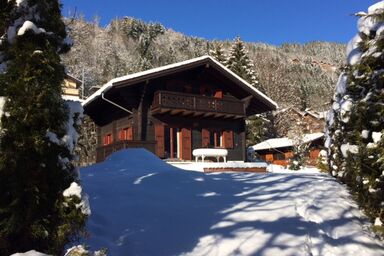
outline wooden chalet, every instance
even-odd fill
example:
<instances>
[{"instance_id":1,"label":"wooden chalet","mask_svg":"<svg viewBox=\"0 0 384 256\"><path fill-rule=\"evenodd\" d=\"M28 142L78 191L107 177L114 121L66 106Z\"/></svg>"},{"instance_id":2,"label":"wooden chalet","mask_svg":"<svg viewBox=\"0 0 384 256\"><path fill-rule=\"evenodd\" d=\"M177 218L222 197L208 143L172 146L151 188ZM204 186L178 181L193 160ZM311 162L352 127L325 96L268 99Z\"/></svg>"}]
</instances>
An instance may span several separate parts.
<instances>
[{"instance_id":1,"label":"wooden chalet","mask_svg":"<svg viewBox=\"0 0 384 256\"><path fill-rule=\"evenodd\" d=\"M283 109L274 113L275 117L275 123L278 134L283 137L292 137L296 135L298 131L305 134L309 134L314 133L323 132L325 127L325 120L326 112L306 111L300 111L292 107Z\"/></svg>"},{"instance_id":2,"label":"wooden chalet","mask_svg":"<svg viewBox=\"0 0 384 256\"><path fill-rule=\"evenodd\" d=\"M98 145L96 155L96 162L102 161L113 152L124 148L135 147L143 147L154 153L161 158L188 160L192 160L192 150L198 148L228 148L228 160L245 160L246 155L245 144L245 118L248 116L277 109L277 104L210 56L201 57L169 65L114 79L109 82L83 102L85 113L93 119L97 126Z\"/></svg>"},{"instance_id":3,"label":"wooden chalet","mask_svg":"<svg viewBox=\"0 0 384 256\"><path fill-rule=\"evenodd\" d=\"M79 89L81 87L82 83L83 82L79 80L73 76L68 74L66 74L62 85L62 95L64 99L75 100L79 100L80 96Z\"/></svg>"},{"instance_id":4,"label":"wooden chalet","mask_svg":"<svg viewBox=\"0 0 384 256\"><path fill-rule=\"evenodd\" d=\"M289 164L289 160L293 157L293 148L295 144L294 140L284 137L286 138L275 138L267 140L253 146L248 149L250 153L255 154L255 158L257 158L265 161L268 163L286 166ZM319 156L320 152L324 147L324 134L320 132L319 133L307 134L304 136L301 143L308 144L307 159L307 164L316 165L317 160Z\"/></svg>"}]
</instances>

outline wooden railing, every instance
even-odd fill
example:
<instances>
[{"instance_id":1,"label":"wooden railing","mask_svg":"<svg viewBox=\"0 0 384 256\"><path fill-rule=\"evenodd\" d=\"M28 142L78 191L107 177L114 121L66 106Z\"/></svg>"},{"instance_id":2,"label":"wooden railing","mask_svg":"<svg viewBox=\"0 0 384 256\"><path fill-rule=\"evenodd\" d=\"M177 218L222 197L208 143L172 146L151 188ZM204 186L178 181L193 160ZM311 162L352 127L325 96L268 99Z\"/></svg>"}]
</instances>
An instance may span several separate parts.
<instances>
[{"instance_id":1,"label":"wooden railing","mask_svg":"<svg viewBox=\"0 0 384 256\"><path fill-rule=\"evenodd\" d=\"M131 141L125 140L127 141L118 141L111 144L99 147L96 150L96 162L100 162L105 160L108 156L117 151L120 150L128 148L144 148L151 152L155 154L156 142L157 141Z\"/></svg>"},{"instance_id":2,"label":"wooden railing","mask_svg":"<svg viewBox=\"0 0 384 256\"><path fill-rule=\"evenodd\" d=\"M157 91L154 96L154 99L152 105L152 109L160 108L175 109L181 109L193 111L203 112L207 112L245 116L245 112L244 103L238 100L223 99L211 97L189 94L175 92L165 91Z\"/></svg>"}]
</instances>

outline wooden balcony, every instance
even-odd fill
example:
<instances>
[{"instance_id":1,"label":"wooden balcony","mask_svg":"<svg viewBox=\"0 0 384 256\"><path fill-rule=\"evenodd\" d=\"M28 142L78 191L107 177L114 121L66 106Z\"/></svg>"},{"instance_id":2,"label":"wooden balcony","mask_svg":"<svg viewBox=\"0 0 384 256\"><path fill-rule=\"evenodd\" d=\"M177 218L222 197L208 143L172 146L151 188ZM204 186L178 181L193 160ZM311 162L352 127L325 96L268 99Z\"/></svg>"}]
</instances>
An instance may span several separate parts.
<instances>
[{"instance_id":1,"label":"wooden balcony","mask_svg":"<svg viewBox=\"0 0 384 256\"><path fill-rule=\"evenodd\" d=\"M156 141L138 141L127 140L123 141L118 141L114 142L111 144L99 147L96 150L96 162L100 162L105 160L108 156L117 151L120 150L128 148L144 148L151 152L155 154Z\"/></svg>"},{"instance_id":2,"label":"wooden balcony","mask_svg":"<svg viewBox=\"0 0 384 256\"><path fill-rule=\"evenodd\" d=\"M225 99L182 93L166 91L157 91L155 94L151 109L153 114L166 114L187 116L189 115L194 116L232 118L240 118L245 117L245 110L244 103L238 100Z\"/></svg>"}]
</instances>

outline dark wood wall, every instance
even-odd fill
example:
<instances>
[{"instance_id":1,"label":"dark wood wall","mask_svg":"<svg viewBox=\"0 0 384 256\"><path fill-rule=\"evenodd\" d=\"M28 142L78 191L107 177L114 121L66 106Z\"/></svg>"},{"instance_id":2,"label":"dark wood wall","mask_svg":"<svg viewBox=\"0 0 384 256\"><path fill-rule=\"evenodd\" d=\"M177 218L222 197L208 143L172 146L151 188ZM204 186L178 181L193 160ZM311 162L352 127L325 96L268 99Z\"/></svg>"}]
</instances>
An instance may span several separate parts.
<instances>
[{"instance_id":1,"label":"dark wood wall","mask_svg":"<svg viewBox=\"0 0 384 256\"><path fill-rule=\"evenodd\" d=\"M201 132L204 127L206 129L229 130L233 131L233 148L229 150L228 160L245 160L245 123L244 118L232 119L234 118L214 118L171 115L167 114L161 115L151 115L151 105L156 91L163 90L168 90L185 93L200 94L202 86L209 87L214 91L220 91L223 98L237 98L231 92L234 88L227 88L226 81L211 77L206 68L203 67L195 70L185 72L165 78L161 78L122 88L110 93L109 98L120 105L125 107L131 110L133 114L129 114L108 103L104 104L108 110L103 109L99 110L104 117L99 119L103 122L99 124L98 135L98 145L103 147L103 137L107 134L112 134L113 142L118 142L118 131L126 127L133 127L133 137L135 141L155 141L155 123L161 123L174 127L187 128L191 128L192 149L201 148L202 144Z\"/></svg>"}]
</instances>

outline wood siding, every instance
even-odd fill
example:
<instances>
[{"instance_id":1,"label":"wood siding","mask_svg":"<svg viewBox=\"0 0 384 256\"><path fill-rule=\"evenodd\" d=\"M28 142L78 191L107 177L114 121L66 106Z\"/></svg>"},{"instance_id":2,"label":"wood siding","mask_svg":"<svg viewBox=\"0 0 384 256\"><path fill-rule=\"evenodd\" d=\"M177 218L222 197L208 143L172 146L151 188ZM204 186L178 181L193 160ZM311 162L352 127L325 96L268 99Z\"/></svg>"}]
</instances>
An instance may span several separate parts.
<instances>
[{"instance_id":1,"label":"wood siding","mask_svg":"<svg viewBox=\"0 0 384 256\"><path fill-rule=\"evenodd\" d=\"M192 153L194 148L208 147L210 138L208 131L214 130L222 133L222 146L228 148L228 160L245 160L245 114L244 103L239 100L247 95L233 95L237 90L227 86L226 80L217 80L218 76L212 77L205 75L206 69L202 69L191 72L187 72L164 79L153 80L119 90L119 93L108 95L109 99L126 108L132 110L133 114L131 115L108 103L103 103L99 110L92 110L98 112L98 145L102 146L102 137L110 133L114 139L113 143L119 143L123 137L122 130L129 128L125 136L127 140L149 142L156 142L153 152L161 158L165 158L165 126L177 128L181 130L181 151L178 155L184 160L193 160ZM177 104L173 104L173 111L164 113L153 112L153 104L158 104L165 99L157 95L162 91L166 95L175 95ZM201 83L214 94L210 96L202 96L200 89ZM184 107L191 103L192 108ZM127 147L132 144L123 144Z\"/></svg>"},{"instance_id":2,"label":"wood siding","mask_svg":"<svg viewBox=\"0 0 384 256\"><path fill-rule=\"evenodd\" d=\"M191 129L189 128L182 128L181 131L181 143L180 147L181 151L180 153L181 159L186 160L192 160L192 139L191 134L192 136Z\"/></svg>"},{"instance_id":3,"label":"wood siding","mask_svg":"<svg viewBox=\"0 0 384 256\"><path fill-rule=\"evenodd\" d=\"M156 149L156 155L160 157L160 158L164 158L164 151L165 147L164 142L164 126L162 123L158 123L156 124L155 125L155 131Z\"/></svg>"}]
</instances>

